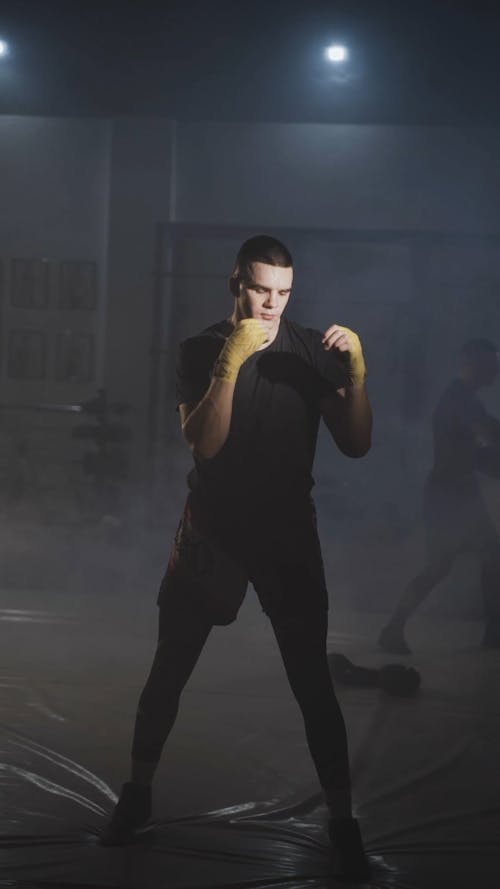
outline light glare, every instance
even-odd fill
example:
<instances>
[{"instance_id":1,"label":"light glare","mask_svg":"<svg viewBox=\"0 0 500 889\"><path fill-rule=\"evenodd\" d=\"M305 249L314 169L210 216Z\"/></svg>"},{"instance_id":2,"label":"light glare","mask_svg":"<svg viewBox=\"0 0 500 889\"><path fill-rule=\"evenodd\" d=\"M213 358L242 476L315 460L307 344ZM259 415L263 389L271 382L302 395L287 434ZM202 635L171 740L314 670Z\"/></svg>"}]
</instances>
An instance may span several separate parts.
<instances>
[{"instance_id":1,"label":"light glare","mask_svg":"<svg viewBox=\"0 0 500 889\"><path fill-rule=\"evenodd\" d=\"M8 55L9 48L7 42L1 39L0 40L0 57L4 57Z\"/></svg>"},{"instance_id":2,"label":"light glare","mask_svg":"<svg viewBox=\"0 0 500 889\"><path fill-rule=\"evenodd\" d=\"M340 44L333 44L326 49L326 56L329 61L336 64L346 61L348 56L348 52L346 47Z\"/></svg>"}]
</instances>

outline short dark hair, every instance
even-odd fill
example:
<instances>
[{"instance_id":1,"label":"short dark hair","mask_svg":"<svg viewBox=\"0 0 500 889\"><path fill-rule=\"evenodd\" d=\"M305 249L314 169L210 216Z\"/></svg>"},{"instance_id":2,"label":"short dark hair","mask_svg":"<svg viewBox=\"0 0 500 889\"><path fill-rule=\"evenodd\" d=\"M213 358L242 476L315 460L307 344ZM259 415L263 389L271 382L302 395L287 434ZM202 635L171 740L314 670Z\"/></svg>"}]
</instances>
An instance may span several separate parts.
<instances>
[{"instance_id":1,"label":"short dark hair","mask_svg":"<svg viewBox=\"0 0 500 889\"><path fill-rule=\"evenodd\" d=\"M255 262L259 262L270 265L282 267L292 267L293 263L291 254L287 247L276 238L266 235L257 235L245 241L241 246L237 255L232 275L232 279L238 276L244 281L250 273L249 266Z\"/></svg>"},{"instance_id":2,"label":"short dark hair","mask_svg":"<svg viewBox=\"0 0 500 889\"><path fill-rule=\"evenodd\" d=\"M486 354L492 354L497 355L499 349L492 341L485 338L475 338L467 341L462 345L461 351L463 356L468 359L473 359Z\"/></svg>"}]
</instances>

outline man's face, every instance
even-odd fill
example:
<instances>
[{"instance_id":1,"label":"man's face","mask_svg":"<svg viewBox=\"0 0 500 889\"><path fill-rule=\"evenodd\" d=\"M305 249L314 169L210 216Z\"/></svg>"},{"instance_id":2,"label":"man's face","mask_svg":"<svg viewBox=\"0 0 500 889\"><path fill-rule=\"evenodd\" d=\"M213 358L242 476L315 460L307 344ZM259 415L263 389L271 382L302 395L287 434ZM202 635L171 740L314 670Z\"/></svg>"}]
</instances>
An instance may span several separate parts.
<instances>
[{"instance_id":1,"label":"man's face","mask_svg":"<svg viewBox=\"0 0 500 889\"><path fill-rule=\"evenodd\" d=\"M291 290L294 270L290 267L285 268L258 262L250 264L248 275L239 281L239 294L237 301L242 318L258 318L268 330L270 339L274 338L277 332L281 316L287 304Z\"/></svg>"}]
</instances>

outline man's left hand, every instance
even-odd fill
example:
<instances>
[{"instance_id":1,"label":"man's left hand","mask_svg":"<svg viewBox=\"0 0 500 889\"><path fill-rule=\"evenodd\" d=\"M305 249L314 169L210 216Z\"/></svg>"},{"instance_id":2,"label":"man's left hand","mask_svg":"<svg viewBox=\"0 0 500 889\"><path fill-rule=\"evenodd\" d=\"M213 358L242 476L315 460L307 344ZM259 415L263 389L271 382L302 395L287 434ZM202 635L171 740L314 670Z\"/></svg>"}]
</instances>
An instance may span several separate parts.
<instances>
[{"instance_id":1,"label":"man's left hand","mask_svg":"<svg viewBox=\"0 0 500 889\"><path fill-rule=\"evenodd\" d=\"M348 328L336 324L331 326L324 332L322 340L323 347L326 351L335 350L342 354L351 385L362 385L366 377L366 369L360 340L357 334Z\"/></svg>"}]
</instances>

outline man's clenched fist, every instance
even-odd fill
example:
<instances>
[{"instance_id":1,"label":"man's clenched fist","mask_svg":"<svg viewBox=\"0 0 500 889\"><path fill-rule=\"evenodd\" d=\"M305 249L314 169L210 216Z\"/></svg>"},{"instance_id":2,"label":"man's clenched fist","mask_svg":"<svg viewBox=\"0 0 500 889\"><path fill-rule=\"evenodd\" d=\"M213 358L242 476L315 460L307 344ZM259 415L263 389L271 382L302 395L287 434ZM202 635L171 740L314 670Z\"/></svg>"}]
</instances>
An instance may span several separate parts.
<instances>
[{"instance_id":1,"label":"man's clenched fist","mask_svg":"<svg viewBox=\"0 0 500 889\"><path fill-rule=\"evenodd\" d=\"M250 318L239 321L225 343L216 361L213 373L213 377L231 382L236 380L240 367L254 352L268 340L269 336L264 324L258 319Z\"/></svg>"},{"instance_id":2,"label":"man's clenched fist","mask_svg":"<svg viewBox=\"0 0 500 889\"><path fill-rule=\"evenodd\" d=\"M324 332L322 342L325 350L335 350L343 355L347 372L351 385L362 385L366 377L366 369L360 340L357 334L348 328L334 324Z\"/></svg>"}]
</instances>

